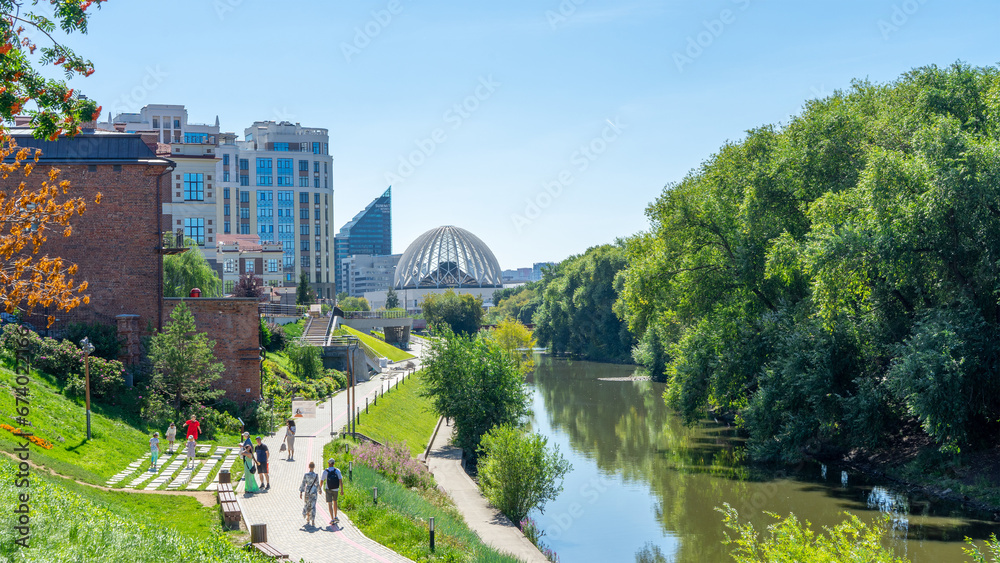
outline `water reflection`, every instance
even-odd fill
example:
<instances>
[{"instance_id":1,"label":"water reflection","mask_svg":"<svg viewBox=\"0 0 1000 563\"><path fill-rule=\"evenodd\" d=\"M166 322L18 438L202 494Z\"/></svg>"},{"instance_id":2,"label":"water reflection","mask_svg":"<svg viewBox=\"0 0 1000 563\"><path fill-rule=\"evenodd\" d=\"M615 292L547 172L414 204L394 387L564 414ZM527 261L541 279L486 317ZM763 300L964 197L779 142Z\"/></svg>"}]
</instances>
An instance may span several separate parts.
<instances>
[{"instance_id":1,"label":"water reflection","mask_svg":"<svg viewBox=\"0 0 1000 563\"><path fill-rule=\"evenodd\" d=\"M878 483L867 483L864 477L823 465L804 465L792 471L756 468L746 465L743 443L732 427L707 421L688 428L663 405L663 385L651 382L599 381L632 374L631 367L554 359L542 355L535 373L529 378L534 394L534 427L559 446L575 468L566 480L564 493L538 519L549 533L546 540L565 561L642 561L713 562L732 561L725 546L721 515L714 509L728 502L760 530L774 521L762 511L786 515L791 512L817 526L831 526L841 521L846 509L869 521L880 512L891 515L899 553L905 554L916 563L951 560L963 561L959 543L965 535L982 539L998 529L991 523L970 520L953 508L912 499ZM828 470L842 478L832 483L827 480Z\"/></svg>"}]
</instances>

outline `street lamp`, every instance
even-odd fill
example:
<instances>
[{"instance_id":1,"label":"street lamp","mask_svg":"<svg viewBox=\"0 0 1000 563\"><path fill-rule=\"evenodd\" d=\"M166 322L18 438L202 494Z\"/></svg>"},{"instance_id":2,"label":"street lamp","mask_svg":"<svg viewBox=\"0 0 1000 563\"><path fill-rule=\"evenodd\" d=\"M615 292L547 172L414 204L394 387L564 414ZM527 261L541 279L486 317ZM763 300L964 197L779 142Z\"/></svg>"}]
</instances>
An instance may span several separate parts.
<instances>
[{"instance_id":1,"label":"street lamp","mask_svg":"<svg viewBox=\"0 0 1000 563\"><path fill-rule=\"evenodd\" d=\"M91 440L91 420L90 397L89 368L89 356L95 349L88 337L84 337L80 342L81 348L85 355L85 390L86 412L87 435L87 439Z\"/></svg>"}]
</instances>

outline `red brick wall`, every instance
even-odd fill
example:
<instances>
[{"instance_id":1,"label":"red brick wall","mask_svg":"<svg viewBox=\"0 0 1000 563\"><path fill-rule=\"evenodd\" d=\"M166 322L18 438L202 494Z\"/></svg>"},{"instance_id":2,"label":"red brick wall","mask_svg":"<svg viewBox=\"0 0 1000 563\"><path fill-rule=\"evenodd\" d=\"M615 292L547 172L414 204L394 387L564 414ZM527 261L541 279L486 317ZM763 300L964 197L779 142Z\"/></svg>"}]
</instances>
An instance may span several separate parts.
<instances>
[{"instance_id":1,"label":"red brick wall","mask_svg":"<svg viewBox=\"0 0 1000 563\"><path fill-rule=\"evenodd\" d=\"M209 338L215 341L215 357L225 365L226 369L215 386L226 391L226 398L242 404L259 398L261 394L261 378L259 354L259 318L256 298L185 298L186 302L194 317L198 330L207 333ZM181 298L164 298L164 323L169 322L169 316Z\"/></svg>"},{"instance_id":2,"label":"red brick wall","mask_svg":"<svg viewBox=\"0 0 1000 563\"><path fill-rule=\"evenodd\" d=\"M72 235L64 238L60 229L50 233L40 252L77 264L79 269L74 280L87 280L90 304L81 306L67 313L39 308L35 312L53 314L60 320L55 329L68 322L102 322L114 325L116 314L135 314L140 316L139 326L142 331L157 327L162 289L160 266L158 223L161 213L157 205L157 178L166 168L162 166L140 164L125 165L115 172L112 165L96 165L96 171L89 171L87 165L60 165L60 179L71 181L68 197L83 197L87 203L87 212L71 219ZM50 166L39 165L28 179L29 187L46 179ZM12 175L8 180L0 180L0 189L11 189L23 176ZM101 204L94 204L94 198L99 191L102 195Z\"/></svg>"}]
</instances>

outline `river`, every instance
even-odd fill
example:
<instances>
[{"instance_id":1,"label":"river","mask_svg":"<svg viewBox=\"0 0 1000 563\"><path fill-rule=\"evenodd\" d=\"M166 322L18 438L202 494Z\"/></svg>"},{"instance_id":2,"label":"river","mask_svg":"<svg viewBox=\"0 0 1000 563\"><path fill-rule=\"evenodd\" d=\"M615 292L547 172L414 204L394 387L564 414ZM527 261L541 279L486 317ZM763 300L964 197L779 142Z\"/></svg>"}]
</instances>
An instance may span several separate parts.
<instances>
[{"instance_id":1,"label":"river","mask_svg":"<svg viewBox=\"0 0 1000 563\"><path fill-rule=\"evenodd\" d=\"M569 360L536 355L537 368L528 378L532 400L532 429L547 437L572 465L557 499L546 504L544 513L532 515L546 535L541 539L559 555L561 562L715 563L731 562L721 514L715 509L729 503L760 530L773 521L764 511L786 516L791 512L817 526L832 526L842 521L847 510L870 522L882 512L891 516L894 549L915 563L966 562L961 549L964 536L982 539L1000 531L1000 525L978 519L954 506L902 492L839 467L810 464L775 471L751 467L743 461L743 444L732 428L708 420L688 428L666 407L662 399L664 384L646 381L605 380L632 376L635 367Z\"/></svg>"}]
</instances>

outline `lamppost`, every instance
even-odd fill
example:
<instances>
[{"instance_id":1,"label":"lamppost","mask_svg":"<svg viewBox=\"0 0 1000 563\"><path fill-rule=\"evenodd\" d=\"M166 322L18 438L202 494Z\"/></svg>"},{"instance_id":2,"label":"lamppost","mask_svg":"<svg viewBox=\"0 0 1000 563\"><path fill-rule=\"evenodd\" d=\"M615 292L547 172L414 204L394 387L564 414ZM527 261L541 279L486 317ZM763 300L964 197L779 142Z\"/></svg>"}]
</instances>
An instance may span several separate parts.
<instances>
[{"instance_id":1,"label":"lamppost","mask_svg":"<svg viewBox=\"0 0 1000 563\"><path fill-rule=\"evenodd\" d=\"M85 390L86 412L87 435L87 439L91 440L91 420L90 397L89 368L89 356L95 349L95 348L87 336L80 341L81 348L85 355Z\"/></svg>"}]
</instances>

